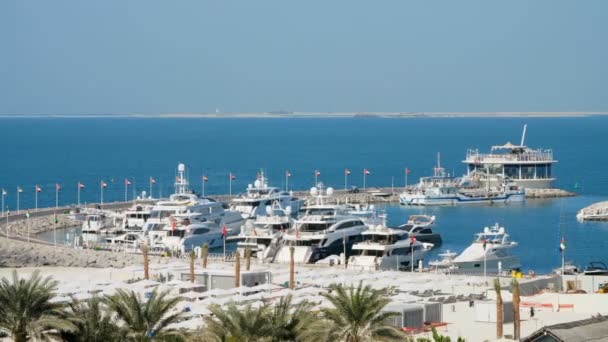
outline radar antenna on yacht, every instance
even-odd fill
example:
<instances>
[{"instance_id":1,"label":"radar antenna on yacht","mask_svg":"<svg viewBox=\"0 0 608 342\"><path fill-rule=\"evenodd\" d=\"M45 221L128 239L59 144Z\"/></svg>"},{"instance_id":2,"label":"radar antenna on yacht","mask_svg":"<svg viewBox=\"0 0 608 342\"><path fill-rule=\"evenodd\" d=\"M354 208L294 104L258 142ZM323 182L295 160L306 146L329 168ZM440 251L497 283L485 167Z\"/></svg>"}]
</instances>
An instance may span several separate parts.
<instances>
[{"instance_id":1,"label":"radar antenna on yacht","mask_svg":"<svg viewBox=\"0 0 608 342\"><path fill-rule=\"evenodd\" d=\"M178 194L184 194L188 193L188 183L186 175L186 168L185 164L181 163L179 163L177 169L177 173L175 181L175 193Z\"/></svg>"}]
</instances>

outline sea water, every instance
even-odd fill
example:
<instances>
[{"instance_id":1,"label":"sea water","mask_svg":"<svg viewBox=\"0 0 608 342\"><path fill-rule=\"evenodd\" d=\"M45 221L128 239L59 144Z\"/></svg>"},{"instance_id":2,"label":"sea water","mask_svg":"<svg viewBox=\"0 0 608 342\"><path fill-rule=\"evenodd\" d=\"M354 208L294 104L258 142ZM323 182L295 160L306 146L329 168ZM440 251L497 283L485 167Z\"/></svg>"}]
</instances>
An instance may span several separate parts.
<instances>
[{"instance_id":1,"label":"sea water","mask_svg":"<svg viewBox=\"0 0 608 342\"><path fill-rule=\"evenodd\" d=\"M476 148L485 153L494 145L520 142L523 125L529 124L525 144L535 148L552 148L558 163L554 166L555 186L579 193L578 197L562 199L528 200L525 204L422 208L408 208L392 205L385 207L391 224L400 224L415 212L437 215L437 231L443 235L444 244L433 251L428 261L447 248L458 253L471 243L473 234L496 222L500 223L520 245L516 250L525 268L545 272L560 264L559 243L563 234L567 245L566 258L582 265L594 260L608 261L608 223L577 223L574 216L579 209L594 202L608 199L606 132L608 127L608 117L581 117L577 118L425 118L403 119L363 118L339 119L174 119L97 118L93 119L23 118L0 119L0 144L1 148L0 187L7 190L6 204L12 211L16 211L16 190L19 185L23 190L18 201L21 209L34 207L35 184L41 185L38 207L55 206L55 184L60 183L59 205L77 203L77 183L82 181L81 203L100 201L102 179L109 185L104 190L104 202L125 200L124 178L128 178L132 184L127 190L128 199L148 189L150 176L157 180L152 189L153 197L171 194L177 162L186 163L191 187L198 192L202 191L202 174L210 179L205 185L206 195L229 193L229 173L237 176L232 183L232 193L242 192L262 168L274 186L285 187L285 171L290 171L289 188L303 190L313 186L315 169L320 172L319 181L336 188L344 188L344 168L351 170L347 186L363 187L363 169L367 168L372 173L366 177L366 186L403 187L405 180L404 168L409 168L408 183L413 184L419 177L431 174L440 151L442 166L455 175L466 173L463 161L468 148Z\"/></svg>"}]
</instances>

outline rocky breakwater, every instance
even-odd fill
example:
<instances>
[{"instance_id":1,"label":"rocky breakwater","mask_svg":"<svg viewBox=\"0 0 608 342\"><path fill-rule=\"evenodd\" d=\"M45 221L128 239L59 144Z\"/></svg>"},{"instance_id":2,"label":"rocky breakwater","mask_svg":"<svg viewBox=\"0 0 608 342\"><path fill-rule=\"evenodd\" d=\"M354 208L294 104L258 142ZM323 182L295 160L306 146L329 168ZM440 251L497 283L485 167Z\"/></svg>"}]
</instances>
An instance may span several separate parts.
<instances>
[{"instance_id":1,"label":"rocky breakwater","mask_svg":"<svg viewBox=\"0 0 608 342\"><path fill-rule=\"evenodd\" d=\"M578 220L599 221L608 221L608 201L604 201L602 202L598 202L591 205L582 209L578 212L576 216Z\"/></svg>"},{"instance_id":2,"label":"rocky breakwater","mask_svg":"<svg viewBox=\"0 0 608 342\"><path fill-rule=\"evenodd\" d=\"M26 236L34 237L35 234L54 229L59 229L77 226L80 226L83 222L72 219L66 215L60 214L58 215L48 215L36 217L32 217L28 219L23 219L12 221L8 223L8 234L14 236L28 237ZM2 235L6 237L7 229L6 223L2 222Z\"/></svg>"},{"instance_id":3,"label":"rocky breakwater","mask_svg":"<svg viewBox=\"0 0 608 342\"><path fill-rule=\"evenodd\" d=\"M526 189L525 192L526 198L551 198L568 197L572 197L577 195L575 193L560 189L554 188L548 188L546 189Z\"/></svg>"}]
</instances>

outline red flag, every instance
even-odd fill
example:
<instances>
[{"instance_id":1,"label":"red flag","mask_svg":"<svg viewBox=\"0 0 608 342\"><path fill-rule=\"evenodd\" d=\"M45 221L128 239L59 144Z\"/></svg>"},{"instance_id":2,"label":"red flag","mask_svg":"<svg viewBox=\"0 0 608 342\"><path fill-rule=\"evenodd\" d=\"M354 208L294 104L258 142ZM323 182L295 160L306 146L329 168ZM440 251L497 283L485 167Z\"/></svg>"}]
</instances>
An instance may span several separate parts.
<instances>
[{"instance_id":1,"label":"red flag","mask_svg":"<svg viewBox=\"0 0 608 342\"><path fill-rule=\"evenodd\" d=\"M205 182L207 182L208 181L208 177L204 175L202 177L202 181Z\"/></svg>"},{"instance_id":2,"label":"red flag","mask_svg":"<svg viewBox=\"0 0 608 342\"><path fill-rule=\"evenodd\" d=\"M35 189L38 193L42 191L40 190L42 190L40 186L36 185Z\"/></svg>"},{"instance_id":3,"label":"red flag","mask_svg":"<svg viewBox=\"0 0 608 342\"><path fill-rule=\"evenodd\" d=\"M56 183L56 191L60 191L61 189L61 187L59 183Z\"/></svg>"},{"instance_id":4,"label":"red flag","mask_svg":"<svg viewBox=\"0 0 608 342\"><path fill-rule=\"evenodd\" d=\"M345 175L350 175L351 171L347 169L345 169Z\"/></svg>"},{"instance_id":5,"label":"red flag","mask_svg":"<svg viewBox=\"0 0 608 342\"><path fill-rule=\"evenodd\" d=\"M288 171L286 171L286 177L291 177L291 173Z\"/></svg>"},{"instance_id":6,"label":"red flag","mask_svg":"<svg viewBox=\"0 0 608 342\"><path fill-rule=\"evenodd\" d=\"M296 239L299 240L300 238L300 233L299 229L296 229Z\"/></svg>"},{"instance_id":7,"label":"red flag","mask_svg":"<svg viewBox=\"0 0 608 342\"><path fill-rule=\"evenodd\" d=\"M370 173L370 171L366 169L364 169L364 173L365 175L369 175Z\"/></svg>"},{"instance_id":8,"label":"red flag","mask_svg":"<svg viewBox=\"0 0 608 342\"><path fill-rule=\"evenodd\" d=\"M315 176L320 176L320 171L319 170L315 170Z\"/></svg>"},{"instance_id":9,"label":"red flag","mask_svg":"<svg viewBox=\"0 0 608 342\"><path fill-rule=\"evenodd\" d=\"M409 168L405 168L405 173L406 175L410 173L410 169Z\"/></svg>"},{"instance_id":10,"label":"red flag","mask_svg":"<svg viewBox=\"0 0 608 342\"><path fill-rule=\"evenodd\" d=\"M176 175L175 180L176 183L180 182L180 178L177 176Z\"/></svg>"},{"instance_id":11,"label":"red flag","mask_svg":"<svg viewBox=\"0 0 608 342\"><path fill-rule=\"evenodd\" d=\"M155 179L152 177L151 176L149 182L150 180L150 184L155 184Z\"/></svg>"},{"instance_id":12,"label":"red flag","mask_svg":"<svg viewBox=\"0 0 608 342\"><path fill-rule=\"evenodd\" d=\"M412 246L416 241L416 237L414 235L410 235L410 239Z\"/></svg>"},{"instance_id":13,"label":"red flag","mask_svg":"<svg viewBox=\"0 0 608 342\"><path fill-rule=\"evenodd\" d=\"M131 182L127 179L125 179L125 186L127 186L131 185Z\"/></svg>"},{"instance_id":14,"label":"red flag","mask_svg":"<svg viewBox=\"0 0 608 342\"><path fill-rule=\"evenodd\" d=\"M78 186L80 189L85 188L84 184L80 182L78 182Z\"/></svg>"},{"instance_id":15,"label":"red flag","mask_svg":"<svg viewBox=\"0 0 608 342\"><path fill-rule=\"evenodd\" d=\"M172 233L175 231L176 227L176 222L175 218L171 217L171 227Z\"/></svg>"},{"instance_id":16,"label":"red flag","mask_svg":"<svg viewBox=\"0 0 608 342\"><path fill-rule=\"evenodd\" d=\"M106 184L102 179L101 183L101 187L104 188L108 187L107 186L107 182Z\"/></svg>"},{"instance_id":17,"label":"red flag","mask_svg":"<svg viewBox=\"0 0 608 342\"><path fill-rule=\"evenodd\" d=\"M486 250L486 247L487 241L484 237L483 242L483 249Z\"/></svg>"},{"instance_id":18,"label":"red flag","mask_svg":"<svg viewBox=\"0 0 608 342\"><path fill-rule=\"evenodd\" d=\"M236 179L235 174L234 176L231 172L229 176L230 180L232 180Z\"/></svg>"},{"instance_id":19,"label":"red flag","mask_svg":"<svg viewBox=\"0 0 608 342\"><path fill-rule=\"evenodd\" d=\"M222 228L222 237L225 239L227 235L227 229L225 223L224 226Z\"/></svg>"}]
</instances>

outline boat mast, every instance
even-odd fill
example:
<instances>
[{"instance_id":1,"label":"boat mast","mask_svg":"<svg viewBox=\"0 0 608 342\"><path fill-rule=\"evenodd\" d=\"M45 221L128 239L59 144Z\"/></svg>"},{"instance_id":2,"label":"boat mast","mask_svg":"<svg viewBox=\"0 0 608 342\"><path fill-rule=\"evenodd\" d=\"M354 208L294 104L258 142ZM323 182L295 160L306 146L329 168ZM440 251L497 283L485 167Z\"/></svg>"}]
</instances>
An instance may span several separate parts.
<instances>
[{"instance_id":1,"label":"boat mast","mask_svg":"<svg viewBox=\"0 0 608 342\"><path fill-rule=\"evenodd\" d=\"M520 146L522 146L523 148L524 145L526 133L527 128L527 124L524 124L522 135Z\"/></svg>"}]
</instances>

